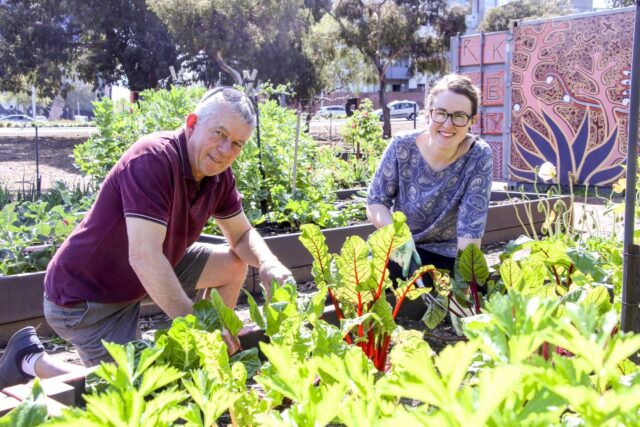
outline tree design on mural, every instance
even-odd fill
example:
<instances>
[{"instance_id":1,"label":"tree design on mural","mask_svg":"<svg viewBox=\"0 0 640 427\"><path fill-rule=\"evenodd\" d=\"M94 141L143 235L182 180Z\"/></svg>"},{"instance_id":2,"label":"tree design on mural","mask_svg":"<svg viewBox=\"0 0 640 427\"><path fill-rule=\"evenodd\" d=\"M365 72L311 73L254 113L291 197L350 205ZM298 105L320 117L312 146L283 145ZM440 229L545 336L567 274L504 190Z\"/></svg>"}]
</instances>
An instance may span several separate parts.
<instances>
[{"instance_id":1,"label":"tree design on mural","mask_svg":"<svg viewBox=\"0 0 640 427\"><path fill-rule=\"evenodd\" d=\"M633 11L592 17L517 26L514 30L514 50L512 64L512 105L513 111L510 174L518 181L535 182L535 169L545 162L551 162L558 170L556 181L562 184L577 183L595 185L608 185L625 172L622 166L627 148L628 105L630 88L629 80L632 45Z\"/></svg>"},{"instance_id":2,"label":"tree design on mural","mask_svg":"<svg viewBox=\"0 0 640 427\"><path fill-rule=\"evenodd\" d=\"M569 184L570 178L579 183L598 183L609 182L619 176L624 170L619 162L609 167L599 168L600 161L610 156L615 147L618 127L616 126L611 134L603 144L598 145L590 151L586 150L589 134L590 116L588 110L579 129L570 142L567 137L550 116L543 112L544 118L552 136L550 140L526 123L523 124L527 134L537 149L539 153L532 153L527 148L517 147L519 153L527 163L536 169L546 162L550 162L556 166L558 177L561 184ZM511 168L512 174L522 179L533 182L535 178L535 172L521 171Z\"/></svg>"}]
</instances>

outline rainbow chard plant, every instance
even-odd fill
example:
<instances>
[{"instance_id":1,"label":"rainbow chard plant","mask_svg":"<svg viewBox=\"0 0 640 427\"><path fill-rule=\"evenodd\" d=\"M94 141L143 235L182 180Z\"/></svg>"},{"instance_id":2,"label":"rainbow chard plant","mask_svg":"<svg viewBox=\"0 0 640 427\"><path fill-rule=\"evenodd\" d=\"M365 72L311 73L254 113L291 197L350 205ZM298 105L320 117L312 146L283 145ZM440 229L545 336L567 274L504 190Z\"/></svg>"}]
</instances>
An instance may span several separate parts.
<instances>
[{"instance_id":1,"label":"rainbow chard plant","mask_svg":"<svg viewBox=\"0 0 640 427\"><path fill-rule=\"evenodd\" d=\"M415 282L425 274L430 274L435 281L439 280L441 274L432 266L423 266L416 271L412 278L406 281L398 281L397 286L393 287L387 267L392 252L407 241L411 236L404 214L396 211L393 215L393 223L376 231L365 241L356 235L347 239L339 254L329 254L325 239L319 228L314 225L302 225L301 243L307 248L314 258L312 272L318 287L321 291L326 290L332 301L343 332L345 341L360 347L378 370L384 371L391 341L391 336L396 328L395 320L402 304L406 298L414 299L425 293L429 292L430 288L419 288ZM387 289L396 297L393 307L387 300Z\"/></svg>"},{"instance_id":2,"label":"rainbow chard plant","mask_svg":"<svg viewBox=\"0 0 640 427\"><path fill-rule=\"evenodd\" d=\"M481 313L482 309L482 301L491 294L500 290L495 285L495 280L490 279L490 274L485 257L481 250L476 245L469 245L463 250L458 252L453 279L444 273L438 281L434 281L436 296L428 295L429 302L427 310L422 320L428 328L435 329L450 313L453 325L458 335L463 335L458 319Z\"/></svg>"}]
</instances>

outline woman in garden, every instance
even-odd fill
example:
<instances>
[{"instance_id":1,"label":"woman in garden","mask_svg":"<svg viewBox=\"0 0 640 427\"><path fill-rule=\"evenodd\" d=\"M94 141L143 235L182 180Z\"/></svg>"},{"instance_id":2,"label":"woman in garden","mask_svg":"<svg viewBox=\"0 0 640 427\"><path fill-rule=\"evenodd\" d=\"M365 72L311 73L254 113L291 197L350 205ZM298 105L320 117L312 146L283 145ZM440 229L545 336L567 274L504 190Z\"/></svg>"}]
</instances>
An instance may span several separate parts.
<instances>
[{"instance_id":1,"label":"woman in garden","mask_svg":"<svg viewBox=\"0 0 640 427\"><path fill-rule=\"evenodd\" d=\"M472 243L479 247L484 232L490 199L492 178L492 152L488 144L478 137L469 133L478 116L479 91L467 77L451 74L444 77L433 86L426 99L427 130L416 131L396 136L387 147L368 190L367 217L378 228L391 224L391 211L400 211L404 213L413 238L395 253L389 266L391 278L408 277L412 259L417 266L431 264L438 268L453 271L457 251Z\"/></svg>"}]
</instances>

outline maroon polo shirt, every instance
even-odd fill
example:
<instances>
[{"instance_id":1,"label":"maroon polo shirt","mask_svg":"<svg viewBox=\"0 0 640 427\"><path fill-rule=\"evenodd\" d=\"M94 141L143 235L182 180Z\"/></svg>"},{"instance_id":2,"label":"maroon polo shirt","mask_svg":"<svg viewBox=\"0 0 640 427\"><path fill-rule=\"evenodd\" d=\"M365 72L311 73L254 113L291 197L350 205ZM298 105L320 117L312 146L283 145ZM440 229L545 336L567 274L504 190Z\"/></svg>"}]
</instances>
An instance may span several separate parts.
<instances>
[{"instance_id":1,"label":"maroon polo shirt","mask_svg":"<svg viewBox=\"0 0 640 427\"><path fill-rule=\"evenodd\" d=\"M45 289L48 299L59 305L65 306L84 301L107 303L134 301L142 298L147 294L129 263L125 217L138 217L166 226L166 235L163 245L163 253L174 267L183 256L188 246L197 240L209 217L222 218L232 217L241 211L241 197L235 186L235 180L230 168L218 175L205 178L199 183L194 180L187 153L187 145L184 129L176 132L165 132L147 135L131 146L112 169L104 181L93 207L56 253L48 267L45 280Z\"/></svg>"}]
</instances>

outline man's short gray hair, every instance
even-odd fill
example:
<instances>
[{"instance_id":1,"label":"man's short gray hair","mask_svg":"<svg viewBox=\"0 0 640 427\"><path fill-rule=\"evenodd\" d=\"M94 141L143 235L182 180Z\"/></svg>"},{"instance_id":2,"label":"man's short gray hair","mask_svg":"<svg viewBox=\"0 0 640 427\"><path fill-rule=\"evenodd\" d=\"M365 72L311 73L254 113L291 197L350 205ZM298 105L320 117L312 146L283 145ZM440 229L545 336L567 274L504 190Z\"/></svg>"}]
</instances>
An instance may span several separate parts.
<instances>
[{"instance_id":1,"label":"man's short gray hair","mask_svg":"<svg viewBox=\"0 0 640 427\"><path fill-rule=\"evenodd\" d=\"M240 115L244 121L254 129L256 125L256 117L254 107L252 102L246 94L232 87L218 87L207 92L196 106L194 112L198 117L199 122L202 123L212 116L215 115L219 108L225 107L230 108L236 113Z\"/></svg>"}]
</instances>

